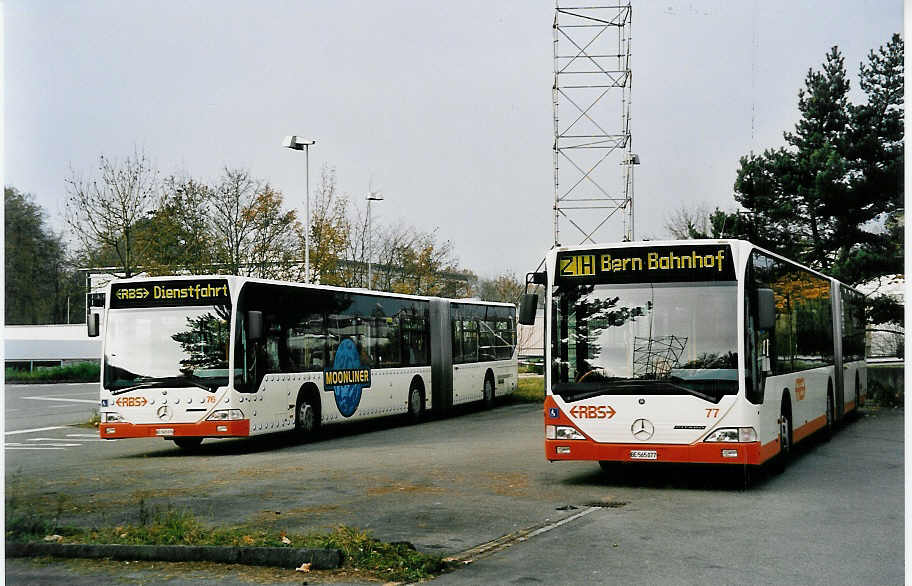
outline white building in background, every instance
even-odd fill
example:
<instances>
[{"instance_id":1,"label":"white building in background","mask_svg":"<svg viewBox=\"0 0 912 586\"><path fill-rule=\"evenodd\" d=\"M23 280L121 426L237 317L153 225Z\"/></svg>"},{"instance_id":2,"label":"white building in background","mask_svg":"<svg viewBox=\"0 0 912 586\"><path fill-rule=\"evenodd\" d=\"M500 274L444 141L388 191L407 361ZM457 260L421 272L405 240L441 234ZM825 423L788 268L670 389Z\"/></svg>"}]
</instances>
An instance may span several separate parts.
<instances>
[{"instance_id":1,"label":"white building in background","mask_svg":"<svg viewBox=\"0 0 912 586\"><path fill-rule=\"evenodd\" d=\"M869 358L902 358L904 345L904 326L889 324L868 324L867 351ZM904 275L890 275L873 280L856 287L866 295L883 294L892 298L904 307L905 282Z\"/></svg>"},{"instance_id":2,"label":"white building in background","mask_svg":"<svg viewBox=\"0 0 912 586\"><path fill-rule=\"evenodd\" d=\"M544 330L545 316L543 307L537 310L534 325L529 326L520 324L517 325L517 354L520 359L527 358L544 357Z\"/></svg>"},{"instance_id":3,"label":"white building in background","mask_svg":"<svg viewBox=\"0 0 912 586\"><path fill-rule=\"evenodd\" d=\"M99 362L101 355L101 337L88 338L86 324L70 324L68 325L20 325L4 327L4 356L5 366L30 371L37 367L46 366L62 366L84 362Z\"/></svg>"}]
</instances>

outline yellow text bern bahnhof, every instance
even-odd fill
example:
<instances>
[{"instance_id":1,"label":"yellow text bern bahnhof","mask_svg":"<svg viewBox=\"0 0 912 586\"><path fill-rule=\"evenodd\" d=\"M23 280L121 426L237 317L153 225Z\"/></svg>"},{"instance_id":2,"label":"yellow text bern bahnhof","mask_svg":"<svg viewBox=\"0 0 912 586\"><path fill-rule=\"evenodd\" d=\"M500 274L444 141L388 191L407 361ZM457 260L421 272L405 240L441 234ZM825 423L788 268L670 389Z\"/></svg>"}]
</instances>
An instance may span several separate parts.
<instances>
[{"instance_id":1,"label":"yellow text bern bahnhof","mask_svg":"<svg viewBox=\"0 0 912 586\"><path fill-rule=\"evenodd\" d=\"M715 269L722 272L726 252L719 249L715 254L699 254L694 251L686 254L648 252L645 257L639 256L614 257L610 254L595 255L591 254L574 256L560 260L560 275L565 276L592 276L596 273L675 270L702 269Z\"/></svg>"}]
</instances>

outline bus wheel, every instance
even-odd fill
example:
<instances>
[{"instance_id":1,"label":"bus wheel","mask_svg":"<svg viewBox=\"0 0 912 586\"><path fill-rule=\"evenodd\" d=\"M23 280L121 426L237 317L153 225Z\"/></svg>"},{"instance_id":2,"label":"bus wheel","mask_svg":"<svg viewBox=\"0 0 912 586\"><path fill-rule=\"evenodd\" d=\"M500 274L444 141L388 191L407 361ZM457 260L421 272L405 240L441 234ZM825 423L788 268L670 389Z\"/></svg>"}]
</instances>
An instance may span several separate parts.
<instances>
[{"instance_id":1,"label":"bus wheel","mask_svg":"<svg viewBox=\"0 0 912 586\"><path fill-rule=\"evenodd\" d=\"M487 376L485 379L483 390L483 400L485 408L492 408L495 403L495 389L493 377Z\"/></svg>"},{"instance_id":2,"label":"bus wheel","mask_svg":"<svg viewBox=\"0 0 912 586\"><path fill-rule=\"evenodd\" d=\"M860 388L859 377L856 372L855 383L855 414L859 413L859 409L862 405L861 401Z\"/></svg>"},{"instance_id":3,"label":"bus wheel","mask_svg":"<svg viewBox=\"0 0 912 586\"><path fill-rule=\"evenodd\" d=\"M195 437L178 437L172 439L176 446L186 451L193 451L201 445L203 438Z\"/></svg>"},{"instance_id":4,"label":"bus wheel","mask_svg":"<svg viewBox=\"0 0 912 586\"><path fill-rule=\"evenodd\" d=\"M410 423L417 423L422 418L424 411L424 403L422 390L418 385L413 383L409 391L407 418Z\"/></svg>"},{"instance_id":5,"label":"bus wheel","mask_svg":"<svg viewBox=\"0 0 912 586\"><path fill-rule=\"evenodd\" d=\"M826 420L823 436L824 441L828 441L832 438L834 423L834 403L832 394L829 391L827 395Z\"/></svg>"},{"instance_id":6,"label":"bus wheel","mask_svg":"<svg viewBox=\"0 0 912 586\"><path fill-rule=\"evenodd\" d=\"M304 439L311 439L315 436L320 424L318 412L311 395L302 391L299 395L295 413L295 430L300 437Z\"/></svg>"},{"instance_id":7,"label":"bus wheel","mask_svg":"<svg viewBox=\"0 0 912 586\"><path fill-rule=\"evenodd\" d=\"M792 430L789 410L787 408L784 400L782 407L779 422L779 441L780 451L775 460L774 467L774 472L781 473L785 467L791 450L792 438Z\"/></svg>"}]
</instances>

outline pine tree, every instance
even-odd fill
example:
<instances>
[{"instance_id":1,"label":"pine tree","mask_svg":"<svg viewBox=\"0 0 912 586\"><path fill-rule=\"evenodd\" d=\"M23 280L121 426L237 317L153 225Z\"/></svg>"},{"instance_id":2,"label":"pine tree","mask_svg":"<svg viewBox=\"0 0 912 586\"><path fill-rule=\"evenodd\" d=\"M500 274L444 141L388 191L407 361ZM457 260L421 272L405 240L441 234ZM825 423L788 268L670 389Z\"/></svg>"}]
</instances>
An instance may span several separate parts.
<instances>
[{"instance_id":1,"label":"pine tree","mask_svg":"<svg viewBox=\"0 0 912 586\"><path fill-rule=\"evenodd\" d=\"M896 34L886 46L870 53L860 69L860 84L868 99L863 105L852 105L848 98L850 88L843 57L836 46L828 52L820 71L809 70L798 96L800 119L793 132L783 133L788 146L742 157L735 184L735 198L752 221L733 227L731 233L751 239L757 243L854 285L878 276L902 271L903 245L901 236L903 216L902 185L903 129L903 40ZM901 307L882 299L871 303L883 321L901 321ZM727 220L723 213L713 224Z\"/></svg>"}]
</instances>

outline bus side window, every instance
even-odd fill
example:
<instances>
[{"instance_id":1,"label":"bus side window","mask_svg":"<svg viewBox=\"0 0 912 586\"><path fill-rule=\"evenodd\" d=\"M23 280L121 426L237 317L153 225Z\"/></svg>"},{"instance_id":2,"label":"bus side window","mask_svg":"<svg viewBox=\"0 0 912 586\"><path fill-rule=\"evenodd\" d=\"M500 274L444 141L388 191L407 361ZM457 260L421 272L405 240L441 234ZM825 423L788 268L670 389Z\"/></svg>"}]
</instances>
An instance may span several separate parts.
<instances>
[{"instance_id":1,"label":"bus side window","mask_svg":"<svg viewBox=\"0 0 912 586\"><path fill-rule=\"evenodd\" d=\"M453 358L453 363L461 363L465 361L463 350L463 322L459 319L452 321L452 336Z\"/></svg>"}]
</instances>

